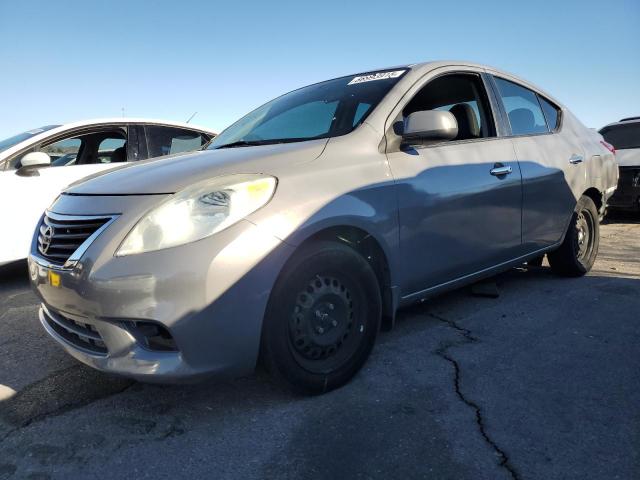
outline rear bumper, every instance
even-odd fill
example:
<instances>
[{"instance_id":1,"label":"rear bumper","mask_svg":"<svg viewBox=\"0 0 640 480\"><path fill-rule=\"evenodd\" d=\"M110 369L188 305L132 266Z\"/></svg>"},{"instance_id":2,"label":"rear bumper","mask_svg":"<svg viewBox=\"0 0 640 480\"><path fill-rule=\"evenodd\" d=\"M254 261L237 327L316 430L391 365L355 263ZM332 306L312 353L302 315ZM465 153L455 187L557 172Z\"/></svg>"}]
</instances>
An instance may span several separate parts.
<instances>
[{"instance_id":1,"label":"rear bumper","mask_svg":"<svg viewBox=\"0 0 640 480\"><path fill-rule=\"evenodd\" d=\"M619 177L618 186L615 192L608 201L608 206L613 209L640 210L640 166L636 167L619 167Z\"/></svg>"}]
</instances>

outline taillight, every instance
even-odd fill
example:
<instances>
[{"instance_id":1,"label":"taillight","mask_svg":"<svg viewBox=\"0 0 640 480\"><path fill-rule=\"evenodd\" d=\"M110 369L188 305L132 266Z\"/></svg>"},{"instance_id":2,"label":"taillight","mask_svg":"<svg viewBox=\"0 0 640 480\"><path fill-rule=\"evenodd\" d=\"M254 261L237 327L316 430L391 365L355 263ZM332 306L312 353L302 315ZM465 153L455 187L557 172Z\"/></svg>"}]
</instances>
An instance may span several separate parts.
<instances>
[{"instance_id":1,"label":"taillight","mask_svg":"<svg viewBox=\"0 0 640 480\"><path fill-rule=\"evenodd\" d=\"M603 140L599 142L613 154L615 155L616 153L615 147L607 142Z\"/></svg>"}]
</instances>

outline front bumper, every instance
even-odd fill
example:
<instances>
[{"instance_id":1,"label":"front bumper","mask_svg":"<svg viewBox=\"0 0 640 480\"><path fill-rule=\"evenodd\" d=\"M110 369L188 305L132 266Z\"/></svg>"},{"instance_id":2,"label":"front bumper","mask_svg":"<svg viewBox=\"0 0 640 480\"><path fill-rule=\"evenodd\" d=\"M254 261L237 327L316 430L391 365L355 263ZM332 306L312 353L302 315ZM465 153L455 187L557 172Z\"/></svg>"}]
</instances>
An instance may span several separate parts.
<instances>
[{"instance_id":1,"label":"front bumper","mask_svg":"<svg viewBox=\"0 0 640 480\"><path fill-rule=\"evenodd\" d=\"M156 196L98 197L73 197L63 195L50 209L57 214L77 215L122 213L88 248L76 266L69 270L52 267L38 253L34 239L29 260L31 282L42 303L40 319L44 329L75 358L97 369L152 382L175 382L215 375L242 375L254 369L259 350L262 321L271 289L292 248L248 221L242 221L211 237L186 245L159 251L124 257L114 257L115 251L140 216L159 201ZM157 326L169 335L172 347L158 349L143 340L135 325Z\"/></svg>"}]
</instances>

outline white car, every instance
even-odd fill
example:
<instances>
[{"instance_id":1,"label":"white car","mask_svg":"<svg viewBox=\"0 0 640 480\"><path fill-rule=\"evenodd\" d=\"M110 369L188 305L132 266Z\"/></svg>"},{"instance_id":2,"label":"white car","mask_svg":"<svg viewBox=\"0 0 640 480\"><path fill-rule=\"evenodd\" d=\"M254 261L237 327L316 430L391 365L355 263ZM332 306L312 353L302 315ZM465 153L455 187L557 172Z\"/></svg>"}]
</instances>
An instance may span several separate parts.
<instances>
[{"instance_id":1,"label":"white car","mask_svg":"<svg viewBox=\"0 0 640 480\"><path fill-rule=\"evenodd\" d=\"M619 122L612 123L602 128L599 132L607 142L615 147L616 153L616 158L619 168L619 181L616 192L610 199L608 203L612 209L621 209L640 212L640 116L621 119Z\"/></svg>"},{"instance_id":2,"label":"white car","mask_svg":"<svg viewBox=\"0 0 640 480\"><path fill-rule=\"evenodd\" d=\"M62 125L51 125L31 130L0 141L0 217L4 226L0 238L0 265L26 258L30 247L33 232L43 212L66 186L93 174L130 162L199 149L216 135L211 130L189 124L142 119L115 118L85 121Z\"/></svg>"}]
</instances>

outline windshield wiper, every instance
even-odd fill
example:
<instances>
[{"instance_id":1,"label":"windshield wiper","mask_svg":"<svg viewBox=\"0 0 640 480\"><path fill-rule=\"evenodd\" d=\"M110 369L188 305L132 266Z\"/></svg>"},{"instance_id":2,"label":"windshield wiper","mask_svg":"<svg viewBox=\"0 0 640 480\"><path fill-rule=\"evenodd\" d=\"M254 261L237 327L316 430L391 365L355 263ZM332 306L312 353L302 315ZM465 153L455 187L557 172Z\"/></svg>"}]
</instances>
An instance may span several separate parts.
<instances>
[{"instance_id":1,"label":"windshield wiper","mask_svg":"<svg viewBox=\"0 0 640 480\"><path fill-rule=\"evenodd\" d=\"M314 138L282 138L278 139L252 140L253 141L245 140L241 140L222 145L214 148L216 149L229 148L248 146L273 145L274 144L289 143L305 141L313 139Z\"/></svg>"}]
</instances>

